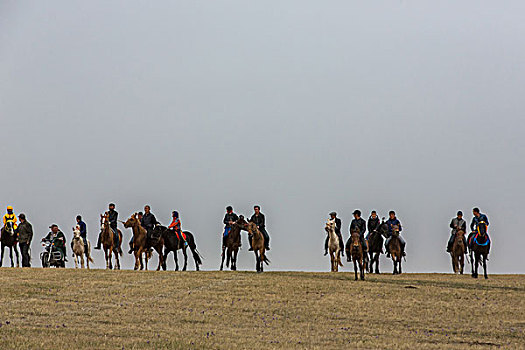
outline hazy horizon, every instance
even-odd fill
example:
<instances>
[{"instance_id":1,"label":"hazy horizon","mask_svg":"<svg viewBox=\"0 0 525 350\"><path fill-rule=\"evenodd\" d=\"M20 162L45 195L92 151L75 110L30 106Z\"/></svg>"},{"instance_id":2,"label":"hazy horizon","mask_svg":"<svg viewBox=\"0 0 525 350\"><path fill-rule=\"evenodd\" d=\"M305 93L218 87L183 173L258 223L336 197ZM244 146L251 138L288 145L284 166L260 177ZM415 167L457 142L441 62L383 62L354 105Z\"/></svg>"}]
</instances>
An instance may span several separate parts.
<instances>
[{"instance_id":1,"label":"hazy horizon","mask_svg":"<svg viewBox=\"0 0 525 350\"><path fill-rule=\"evenodd\" d=\"M172 209L180 211L183 229L193 232L206 270L219 269L223 210L231 204L239 215L251 216L253 205L260 204L272 240L268 270L329 271L329 258L323 256L324 224L330 211L337 211L342 220L345 241L353 209L361 209L366 220L374 208L383 218L391 208L397 212L407 244L406 272L451 272L450 256L445 252L450 220L462 209L469 225L473 206L489 216L492 242L488 273L522 273L520 209L525 187L524 95L525 91L523 2L381 2L365 3L298 1L259 3L233 1L207 2L74 2L0 1L0 124L3 165L0 190L0 214L11 204L33 224L32 265L39 268L40 239L45 236L51 223L57 223L70 241L77 213L85 217L92 246L97 242L99 215L114 201L122 221L148 204L159 221L169 225ZM245 233L238 269L255 270ZM103 253L94 250L95 267L105 267ZM127 252L131 231L119 226L124 235L123 251ZM392 272L392 262L382 256L381 272ZM133 269L133 258L125 253L122 268ZM9 266L8 253L5 249L3 266ZM158 260L154 257L148 268L155 268ZM69 248L68 267L74 266Z\"/></svg>"}]
</instances>

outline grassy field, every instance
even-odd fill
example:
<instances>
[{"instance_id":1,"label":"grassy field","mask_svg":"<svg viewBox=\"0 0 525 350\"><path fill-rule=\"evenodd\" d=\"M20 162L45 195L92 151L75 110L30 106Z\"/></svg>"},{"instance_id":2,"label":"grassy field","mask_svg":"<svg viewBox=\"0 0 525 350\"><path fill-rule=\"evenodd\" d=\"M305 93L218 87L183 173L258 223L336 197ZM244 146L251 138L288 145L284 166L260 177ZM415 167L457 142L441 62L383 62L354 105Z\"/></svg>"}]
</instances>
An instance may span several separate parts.
<instances>
[{"instance_id":1,"label":"grassy field","mask_svg":"<svg viewBox=\"0 0 525 350\"><path fill-rule=\"evenodd\" d=\"M473 280L467 275L462 276L435 274L367 275L367 281L355 282L349 273L267 272L259 275L251 272L151 272L56 269L4 269L0 270L0 348L34 349L81 348L92 349L229 348L305 348L314 349L343 348L466 348L471 349L497 347L525 349L525 275L508 275L490 276L489 280Z\"/></svg>"}]
</instances>

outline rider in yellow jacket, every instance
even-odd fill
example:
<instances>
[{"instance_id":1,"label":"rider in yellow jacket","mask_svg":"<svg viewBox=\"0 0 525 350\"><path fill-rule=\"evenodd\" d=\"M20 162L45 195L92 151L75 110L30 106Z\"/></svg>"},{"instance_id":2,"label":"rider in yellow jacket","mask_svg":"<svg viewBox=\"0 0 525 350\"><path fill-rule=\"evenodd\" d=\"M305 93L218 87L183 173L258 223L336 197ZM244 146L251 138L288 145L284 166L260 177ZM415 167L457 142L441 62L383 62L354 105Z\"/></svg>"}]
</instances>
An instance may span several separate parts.
<instances>
[{"instance_id":1,"label":"rider in yellow jacket","mask_svg":"<svg viewBox=\"0 0 525 350\"><path fill-rule=\"evenodd\" d=\"M7 223L8 222L12 222L13 224L13 228L16 229L17 227L17 218L13 211L13 207L12 206L8 206L7 209L7 215L6 213L3 217L3 221L4 227Z\"/></svg>"}]
</instances>

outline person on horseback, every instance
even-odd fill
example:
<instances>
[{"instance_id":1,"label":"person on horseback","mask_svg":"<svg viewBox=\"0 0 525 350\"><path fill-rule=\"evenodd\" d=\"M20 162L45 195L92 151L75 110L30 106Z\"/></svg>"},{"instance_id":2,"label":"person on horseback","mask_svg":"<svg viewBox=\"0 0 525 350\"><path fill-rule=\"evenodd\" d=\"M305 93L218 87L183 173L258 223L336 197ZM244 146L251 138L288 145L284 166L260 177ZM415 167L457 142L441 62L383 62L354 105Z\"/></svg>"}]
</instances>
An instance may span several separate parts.
<instances>
[{"instance_id":1,"label":"person on horseback","mask_svg":"<svg viewBox=\"0 0 525 350\"><path fill-rule=\"evenodd\" d=\"M232 227L232 225L240 218L233 212L233 208L232 206L228 206L227 208L226 206L226 212L225 216L223 220L224 226L225 224L223 235L223 246L222 248L224 249L226 245L226 240L229 233ZM250 245L251 247L251 242Z\"/></svg>"},{"instance_id":2,"label":"person on horseback","mask_svg":"<svg viewBox=\"0 0 525 350\"><path fill-rule=\"evenodd\" d=\"M80 231L80 235L82 238L84 243L84 247L85 251L88 251L87 236L87 225L82 220L82 219L81 215L77 215L76 220L77 224L79 227ZM71 247L73 251L73 248L74 242L72 240L71 245ZM73 257L75 256L73 253Z\"/></svg>"},{"instance_id":3,"label":"person on horseback","mask_svg":"<svg viewBox=\"0 0 525 350\"><path fill-rule=\"evenodd\" d=\"M488 228L489 224L488 217L484 214L480 213L480 212L479 208L475 207L477 208L473 208L473 214L474 216L471 222L470 227L470 228L472 232L470 233L468 238L469 246L470 248L471 241L471 237L478 233L478 227L480 223L484 223L487 228ZM487 234L488 237L488 231L486 234Z\"/></svg>"},{"instance_id":4,"label":"person on horseback","mask_svg":"<svg viewBox=\"0 0 525 350\"><path fill-rule=\"evenodd\" d=\"M7 206L7 212L3 217L3 223L5 227L8 222L11 222L13 226L12 226L15 231L17 228L17 218L13 211L13 207L11 206Z\"/></svg>"},{"instance_id":5,"label":"person on horseback","mask_svg":"<svg viewBox=\"0 0 525 350\"><path fill-rule=\"evenodd\" d=\"M361 218L361 211L357 209L353 212L354 219L351 222L349 232L350 230L350 234L354 231L358 231L360 235L361 244L362 246L363 252L367 253L367 245L365 240L366 226L366 222L365 220Z\"/></svg>"},{"instance_id":6,"label":"person on horseback","mask_svg":"<svg viewBox=\"0 0 525 350\"><path fill-rule=\"evenodd\" d=\"M263 234L264 238L265 246L265 250L270 250L269 243L270 239L269 235L266 230L265 225L265 216L260 211L260 206L255 204L254 209L254 213L249 220L249 222L251 222L255 223L260 232ZM250 247L249 251L253 251L252 244L252 237L249 236Z\"/></svg>"},{"instance_id":7,"label":"person on horseback","mask_svg":"<svg viewBox=\"0 0 525 350\"><path fill-rule=\"evenodd\" d=\"M112 228L115 243L115 247L119 247L119 238L117 226L118 218L118 213L115 209L115 205L114 203L110 203L108 207L108 218L110 226L111 230ZM97 249L100 250L101 248L101 240L102 232L100 232L98 238L97 244L95 248L93 249Z\"/></svg>"},{"instance_id":8,"label":"person on horseback","mask_svg":"<svg viewBox=\"0 0 525 350\"><path fill-rule=\"evenodd\" d=\"M158 223L153 213L151 213L151 207L147 204L144 208L144 214L141 220L141 226L143 226L147 231L147 236L149 240L151 237L151 233L155 225Z\"/></svg>"},{"instance_id":9,"label":"person on horseback","mask_svg":"<svg viewBox=\"0 0 525 350\"><path fill-rule=\"evenodd\" d=\"M339 242L341 254L344 258L344 244L342 235L341 231L342 223L341 219L337 217L337 213L334 211L330 213L329 214L331 220L335 220L335 232L339 238ZM325 246L324 244L325 251L324 256L328 255L328 247L329 237L327 234L327 238L325 240Z\"/></svg>"},{"instance_id":10,"label":"person on horseback","mask_svg":"<svg viewBox=\"0 0 525 350\"><path fill-rule=\"evenodd\" d=\"M396 217L396 215L394 211L390 211L389 214L389 218L386 222L388 230L387 234L387 238L385 243L385 247L387 252L387 257L390 257L390 253L388 249L388 246L390 241L392 237L394 226L397 226L400 233L402 231L402 227L400 222ZM406 242L403 237L399 234L398 238L399 238L401 246L402 254L404 256L406 256L405 250Z\"/></svg>"},{"instance_id":11,"label":"person on horseback","mask_svg":"<svg viewBox=\"0 0 525 350\"><path fill-rule=\"evenodd\" d=\"M66 246L66 239L65 235L61 232L56 224L52 224L49 228L51 229L51 233L50 231L47 236L42 239L42 241L51 241L54 245L54 247L61 251L63 255L65 261L67 262Z\"/></svg>"},{"instance_id":12,"label":"person on horseback","mask_svg":"<svg viewBox=\"0 0 525 350\"><path fill-rule=\"evenodd\" d=\"M167 228L173 230L179 241L183 241L185 246L189 245L188 244L187 242L185 233L181 231L181 222L179 217L179 213L177 211L173 211L172 214L172 219L173 217L172 223Z\"/></svg>"},{"instance_id":13,"label":"person on horseback","mask_svg":"<svg viewBox=\"0 0 525 350\"><path fill-rule=\"evenodd\" d=\"M367 226L368 228L368 233L366 237L366 239L368 242L370 235L378 230L381 223L379 218L375 210L374 209L371 213L370 217L369 217Z\"/></svg>"},{"instance_id":14,"label":"person on horseback","mask_svg":"<svg viewBox=\"0 0 525 350\"><path fill-rule=\"evenodd\" d=\"M450 253L452 249L453 244L456 237L456 234L458 230L463 230L461 231L466 232L466 222L463 218L463 214L461 210L457 212L457 217L456 217L451 220L450 227L452 230L447 246L447 252ZM467 247L467 242L465 236L464 237L464 246ZM467 252L465 249L465 254L467 254Z\"/></svg>"}]
</instances>

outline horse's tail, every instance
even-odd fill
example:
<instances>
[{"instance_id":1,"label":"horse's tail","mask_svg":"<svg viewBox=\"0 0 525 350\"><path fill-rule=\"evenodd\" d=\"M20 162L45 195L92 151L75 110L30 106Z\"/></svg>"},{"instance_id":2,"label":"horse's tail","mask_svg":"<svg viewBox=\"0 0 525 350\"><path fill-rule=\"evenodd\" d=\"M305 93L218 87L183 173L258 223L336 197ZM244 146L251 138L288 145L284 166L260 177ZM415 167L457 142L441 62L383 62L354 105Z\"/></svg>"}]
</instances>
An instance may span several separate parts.
<instances>
[{"instance_id":1,"label":"horse's tail","mask_svg":"<svg viewBox=\"0 0 525 350\"><path fill-rule=\"evenodd\" d=\"M184 233L186 234L187 238L191 238L192 239L187 239L189 247L192 252L193 257L197 265L202 265L202 259L203 259L202 255L198 252L195 241L194 235L190 232L185 231Z\"/></svg>"}]
</instances>

